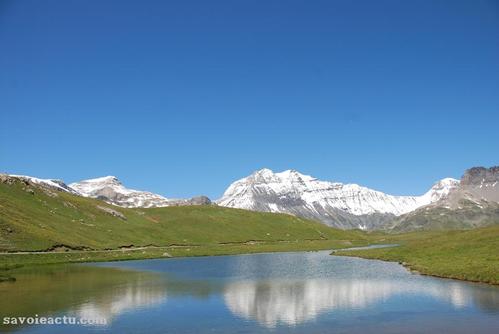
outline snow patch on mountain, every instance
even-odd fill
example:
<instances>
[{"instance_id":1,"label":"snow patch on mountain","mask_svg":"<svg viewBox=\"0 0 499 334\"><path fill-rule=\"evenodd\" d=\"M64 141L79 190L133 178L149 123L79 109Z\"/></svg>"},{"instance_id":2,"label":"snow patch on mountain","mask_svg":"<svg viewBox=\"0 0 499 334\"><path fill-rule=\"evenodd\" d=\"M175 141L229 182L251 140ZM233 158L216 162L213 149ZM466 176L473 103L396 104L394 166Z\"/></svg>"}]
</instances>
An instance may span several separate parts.
<instances>
[{"instance_id":1,"label":"snow patch on mountain","mask_svg":"<svg viewBox=\"0 0 499 334\"><path fill-rule=\"evenodd\" d=\"M111 204L123 207L134 208L142 207L143 208L170 206L170 200L160 195L149 192L136 190L127 188L114 176L107 176L85 180L78 182L69 184L69 187L80 194L81 196L101 199Z\"/></svg>"},{"instance_id":2,"label":"snow patch on mountain","mask_svg":"<svg viewBox=\"0 0 499 334\"><path fill-rule=\"evenodd\" d=\"M413 211L422 206L435 202L448 195L449 191L460 184L458 180L447 178L436 183L428 192L421 196L393 196L355 184L346 184L335 182L322 181L308 175L304 175L294 170L288 170L276 173L269 169L265 168L231 184L217 203L222 206L262 211L290 213L310 218L316 218L323 221L330 221L332 216L340 212L356 216L379 214L389 214L397 216Z\"/></svg>"},{"instance_id":3,"label":"snow patch on mountain","mask_svg":"<svg viewBox=\"0 0 499 334\"><path fill-rule=\"evenodd\" d=\"M62 191L68 192L70 193L77 194L79 193L66 185L62 180L56 179L43 179L30 176L10 174L9 176L12 177L31 182L38 185L44 186Z\"/></svg>"},{"instance_id":4,"label":"snow patch on mountain","mask_svg":"<svg viewBox=\"0 0 499 334\"><path fill-rule=\"evenodd\" d=\"M209 198L205 196L198 196L188 199L170 199L154 193L126 188L115 176L107 176L82 181L70 184L69 187L82 196L100 199L110 204L122 207L133 208L144 208L174 206L197 205L208 205L212 203Z\"/></svg>"}]
</instances>

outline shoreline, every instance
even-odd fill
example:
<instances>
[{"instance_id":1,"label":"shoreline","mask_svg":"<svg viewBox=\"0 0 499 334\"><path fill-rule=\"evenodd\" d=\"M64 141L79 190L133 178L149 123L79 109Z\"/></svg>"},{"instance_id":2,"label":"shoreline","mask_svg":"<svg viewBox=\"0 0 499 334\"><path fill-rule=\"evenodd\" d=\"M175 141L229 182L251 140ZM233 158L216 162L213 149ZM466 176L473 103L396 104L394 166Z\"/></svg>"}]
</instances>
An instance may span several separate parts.
<instances>
[{"instance_id":1,"label":"shoreline","mask_svg":"<svg viewBox=\"0 0 499 334\"><path fill-rule=\"evenodd\" d=\"M102 251L96 250L59 252L20 252L0 253L0 283L10 283L15 282L15 275L18 270L35 266L46 265L62 265L84 263L113 262L155 259L199 257L214 256L247 255L252 254L321 251L331 251L330 256L337 256L352 257L398 263L412 273L420 275L487 285L499 286L499 282L472 279L468 278L441 274L415 269L416 265L394 259L388 259L365 254L354 254L360 251L379 250L400 247L396 244L384 244L352 245L352 247L333 248L326 244L320 245L313 245L300 243L288 248L275 247L280 243L264 244L250 244L244 243L245 249L235 249L233 244L202 245L181 247L175 246L159 246L106 250ZM21 257L39 257L48 256L52 258L48 261L29 261L22 263L5 264L4 256ZM97 254L97 256L82 256L85 254ZM106 256L111 254L120 255L112 257ZM217 248L218 252L214 252L213 248ZM77 259L71 256L79 256ZM161 254L153 251L163 252Z\"/></svg>"},{"instance_id":2,"label":"shoreline","mask_svg":"<svg viewBox=\"0 0 499 334\"><path fill-rule=\"evenodd\" d=\"M495 286L499 287L499 283L483 281L456 277L446 276L435 274L425 272L421 272L412 268L410 263L401 262L396 260L390 260L378 258L362 257L364 256L346 255L336 254L333 252L329 255L335 256L352 257L356 258L360 258L368 260L376 260L386 262L396 263L402 266L412 273L418 275L433 277L442 279L451 280L455 280L472 283L482 284Z\"/></svg>"},{"instance_id":3,"label":"shoreline","mask_svg":"<svg viewBox=\"0 0 499 334\"><path fill-rule=\"evenodd\" d=\"M415 269L416 265L409 262L402 261L394 259L389 259L361 254L356 255L354 254L355 250L350 250L347 249L343 250L333 250L330 255L332 256L336 256L351 257L360 258L368 260L376 260L386 262L396 263L402 266L410 272L414 274L444 279L449 280L455 280L472 283L483 284L495 286L499 286L499 282L493 281L481 280L473 279L461 276L445 275L440 274L429 271L423 271L420 269ZM375 249L380 249L378 248L372 248ZM341 253L345 252L345 254Z\"/></svg>"},{"instance_id":4,"label":"shoreline","mask_svg":"<svg viewBox=\"0 0 499 334\"><path fill-rule=\"evenodd\" d=\"M163 246L141 247L121 249L101 250L46 252L35 251L31 252L20 251L16 252L0 253L0 277L7 277L19 269L32 266L98 262L103 262L137 260L190 257L236 255L263 253L306 251L314 251L344 249L349 246L355 247L367 245L367 242L343 240L308 240L310 241L260 243L250 244L246 243L218 244L176 246Z\"/></svg>"}]
</instances>

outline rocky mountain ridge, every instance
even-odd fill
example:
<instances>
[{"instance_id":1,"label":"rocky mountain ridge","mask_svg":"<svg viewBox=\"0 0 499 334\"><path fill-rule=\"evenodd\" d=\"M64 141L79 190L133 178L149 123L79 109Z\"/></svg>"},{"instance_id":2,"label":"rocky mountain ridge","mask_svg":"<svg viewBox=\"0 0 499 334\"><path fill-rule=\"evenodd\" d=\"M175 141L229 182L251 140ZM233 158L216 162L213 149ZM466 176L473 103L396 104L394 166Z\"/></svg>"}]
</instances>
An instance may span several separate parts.
<instances>
[{"instance_id":1,"label":"rocky mountain ridge","mask_svg":"<svg viewBox=\"0 0 499 334\"><path fill-rule=\"evenodd\" d=\"M478 167L474 167L466 170L459 183L459 186L452 189L446 196L435 202L395 219L384 227L385 229L400 232L418 230L455 229L472 228L499 223L499 167L495 166L490 168Z\"/></svg>"},{"instance_id":2,"label":"rocky mountain ridge","mask_svg":"<svg viewBox=\"0 0 499 334\"><path fill-rule=\"evenodd\" d=\"M207 205L212 203L207 196L198 196L188 199L170 199L154 193L126 188L115 176L107 176L98 178L85 180L78 182L69 184L68 187L72 189L82 196L100 199L110 204L130 208L145 208L190 205Z\"/></svg>"},{"instance_id":3,"label":"rocky mountain ridge","mask_svg":"<svg viewBox=\"0 0 499 334\"><path fill-rule=\"evenodd\" d=\"M448 195L451 189L458 186L459 181L451 178L446 178L439 181L427 192L420 196L394 196L354 184L345 184L337 182L322 181L294 170L275 173L271 170L265 168L255 172L249 176L236 181L229 186L221 199L216 201L217 205L259 211L288 213L302 217L318 220L328 225L345 229L351 228L370 229L375 229L398 216L402 215L439 200Z\"/></svg>"},{"instance_id":4,"label":"rocky mountain ridge","mask_svg":"<svg viewBox=\"0 0 499 334\"><path fill-rule=\"evenodd\" d=\"M466 170L460 181L450 178L445 178L435 183L425 194L418 196L395 196L354 184L322 181L294 170L277 173L265 168L257 171L249 176L236 181L229 186L222 197L214 203L221 206L265 212L285 213L322 222L327 225L343 229L406 231L426 229L439 229L468 228L499 223L499 167L474 167ZM150 192L128 189L115 176L109 176L81 181L67 185L62 180L52 179L42 179L28 176L0 174L0 183L8 183L18 179L25 183L27 192L35 185L42 188L48 195L55 196L58 190L81 196L95 198L120 207L133 208L145 208L190 205L206 205L212 202L205 195L188 199L171 199Z\"/></svg>"},{"instance_id":5,"label":"rocky mountain ridge","mask_svg":"<svg viewBox=\"0 0 499 334\"><path fill-rule=\"evenodd\" d=\"M67 185L62 180L54 179L44 179L22 175L14 175L0 174L2 177L1 182L9 182L9 178L20 179L28 185L32 183L42 187L48 191L62 191L81 196L99 199L111 204L121 207L132 208L144 208L174 206L195 205L206 205L211 204L210 198L203 196L198 196L188 199L169 199L160 195L149 192L130 189L125 187L117 177L113 176L109 176L85 180Z\"/></svg>"}]
</instances>

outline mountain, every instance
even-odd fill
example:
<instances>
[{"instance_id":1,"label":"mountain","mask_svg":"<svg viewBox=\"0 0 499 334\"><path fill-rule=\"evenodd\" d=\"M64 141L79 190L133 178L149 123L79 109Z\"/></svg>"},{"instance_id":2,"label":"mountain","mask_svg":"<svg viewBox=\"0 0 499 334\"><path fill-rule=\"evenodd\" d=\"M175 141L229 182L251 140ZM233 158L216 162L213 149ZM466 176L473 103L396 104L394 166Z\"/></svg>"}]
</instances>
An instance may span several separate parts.
<instances>
[{"instance_id":1,"label":"mountain","mask_svg":"<svg viewBox=\"0 0 499 334\"><path fill-rule=\"evenodd\" d=\"M47 191L53 190L66 192L85 197L95 198L120 207L133 208L144 208L174 206L197 205L208 205L212 203L209 198L205 196L197 196L190 199L169 199L157 194L145 191L129 189L124 186L116 176L109 176L85 180L67 185L62 180L54 179L43 179L30 176L0 174L5 178L11 177L25 182L43 187Z\"/></svg>"},{"instance_id":2,"label":"mountain","mask_svg":"<svg viewBox=\"0 0 499 334\"><path fill-rule=\"evenodd\" d=\"M174 245L193 252L201 245L211 247L212 251L222 253L225 248L233 249L256 243L274 242L283 249L291 249L301 243L307 244L312 240L329 244L348 245L350 241L363 239L362 235L354 231L341 231L329 228L320 223L283 214L264 213L221 207L214 205L161 207L157 208L124 208L111 205L97 199L81 196L52 180L45 180L0 174L0 251L40 251L64 249L116 249L145 246L167 246Z\"/></svg>"},{"instance_id":3,"label":"mountain","mask_svg":"<svg viewBox=\"0 0 499 334\"><path fill-rule=\"evenodd\" d=\"M12 175L0 174L1 178L0 181L7 182L14 182L15 179L21 180L23 182L27 184L29 183L33 184L49 189L67 192L79 195L79 193L65 184L64 181L57 179L43 179L29 176L21 175Z\"/></svg>"},{"instance_id":4,"label":"mountain","mask_svg":"<svg viewBox=\"0 0 499 334\"><path fill-rule=\"evenodd\" d=\"M225 192L222 198L216 201L219 206L263 212L286 213L299 217L319 221L327 225L343 229L384 230L401 232L424 229L453 229L470 228L499 222L499 167L475 167L466 171L460 181L450 178L443 179L434 184L426 193L420 196L393 196L355 184L322 181L294 170L275 173L269 169L262 169L231 184ZM2 174L3 182L11 182L15 179L25 184L27 191L31 191L32 186L40 187L48 194L55 196L59 192L97 199L116 206L126 208L146 208L212 204L205 195L188 199L171 199L150 192L128 189L114 176L85 180L67 185L63 181L55 179L43 179L27 176Z\"/></svg>"},{"instance_id":5,"label":"mountain","mask_svg":"<svg viewBox=\"0 0 499 334\"><path fill-rule=\"evenodd\" d=\"M466 229L499 223L499 166L488 168L476 167L466 170L460 181L459 185L451 189L448 195L435 202L400 217L386 226L387 229L396 232L402 232L418 230Z\"/></svg>"},{"instance_id":6,"label":"mountain","mask_svg":"<svg viewBox=\"0 0 499 334\"><path fill-rule=\"evenodd\" d=\"M375 229L399 216L415 210L420 207L433 203L447 196L452 189L458 186L459 180L447 178L438 182L426 193L421 196L394 196L354 184L345 184L334 182L322 181L310 176L302 174L294 170L287 170L278 174L269 169L262 169L231 184L225 192L222 198L216 201L217 205L266 212L276 212L287 213L306 218L318 220L328 225L344 229L358 228L363 229Z\"/></svg>"},{"instance_id":7,"label":"mountain","mask_svg":"<svg viewBox=\"0 0 499 334\"><path fill-rule=\"evenodd\" d=\"M475 167L467 170L463 176L460 183L463 195L476 200L481 200L499 202L499 166L495 166L490 168L479 167Z\"/></svg>"},{"instance_id":8,"label":"mountain","mask_svg":"<svg viewBox=\"0 0 499 334\"><path fill-rule=\"evenodd\" d=\"M131 208L141 208L160 207L184 205L199 205L210 204L211 202L207 197L203 196L196 197L189 199L169 199L157 194L149 192L130 189L126 188L115 176L108 176L98 178L85 180L78 182L69 184L68 187L80 195L86 197L96 198L117 206Z\"/></svg>"}]
</instances>

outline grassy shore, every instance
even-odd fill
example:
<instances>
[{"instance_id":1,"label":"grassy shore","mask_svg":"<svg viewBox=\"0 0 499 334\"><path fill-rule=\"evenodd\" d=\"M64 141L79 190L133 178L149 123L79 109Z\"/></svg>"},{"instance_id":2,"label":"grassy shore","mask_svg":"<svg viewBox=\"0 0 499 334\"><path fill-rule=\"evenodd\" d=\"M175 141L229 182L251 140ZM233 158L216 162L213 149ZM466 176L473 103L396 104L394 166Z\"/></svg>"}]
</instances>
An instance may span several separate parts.
<instances>
[{"instance_id":1,"label":"grassy shore","mask_svg":"<svg viewBox=\"0 0 499 334\"><path fill-rule=\"evenodd\" d=\"M16 273L19 269L29 266L69 263L117 261L175 257L208 256L246 254L268 252L311 251L335 249L349 247L367 245L367 240L353 240L355 241L343 240L320 240L298 241L274 242L260 242L216 244L181 246L149 247L129 249L98 251L78 251L56 252L36 252L0 254L0 281L10 281L15 280Z\"/></svg>"},{"instance_id":2,"label":"grassy shore","mask_svg":"<svg viewBox=\"0 0 499 334\"><path fill-rule=\"evenodd\" d=\"M209 256L274 252L305 251L310 251L341 248L366 245L365 241L319 240L310 240L312 241L275 242L232 244L214 244L182 246L148 247L132 249L97 251L42 252L12 253L8 253L0 254L0 270L7 270L21 266L28 265L67 263L111 261L143 259L170 257Z\"/></svg>"},{"instance_id":3,"label":"grassy shore","mask_svg":"<svg viewBox=\"0 0 499 334\"><path fill-rule=\"evenodd\" d=\"M267 252L308 251L346 248L370 244L399 243L399 247L362 250L343 250L335 252L335 255L342 255L399 262L410 269L426 275L495 284L499 284L499 225L469 231L435 232L422 232L397 235L375 234L353 240L323 240L231 243L137 248L99 251L78 251L11 254L0 254L0 281L9 281L14 279L18 269L26 266L65 263L112 261L193 256L210 256Z\"/></svg>"},{"instance_id":4,"label":"grassy shore","mask_svg":"<svg viewBox=\"0 0 499 334\"><path fill-rule=\"evenodd\" d=\"M363 250L349 250L335 252L336 255L343 255L399 262L410 269L426 275L495 284L499 284L499 225L464 231L418 232L396 235L373 234L370 242L383 243L399 243L400 247Z\"/></svg>"},{"instance_id":5,"label":"grassy shore","mask_svg":"<svg viewBox=\"0 0 499 334\"><path fill-rule=\"evenodd\" d=\"M214 206L191 206L139 209L118 208L101 201L52 190L17 180L9 183L0 183L0 275L7 279L20 266L62 263L141 259L184 256L199 256L284 251L298 251L340 248L367 244L367 236L364 232L337 230L316 222L284 214L265 213Z\"/></svg>"}]
</instances>

